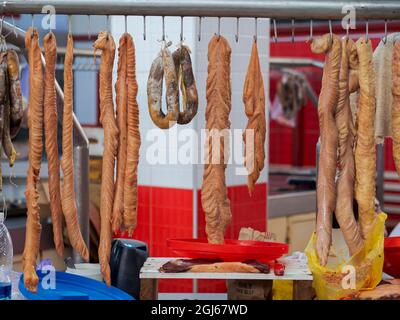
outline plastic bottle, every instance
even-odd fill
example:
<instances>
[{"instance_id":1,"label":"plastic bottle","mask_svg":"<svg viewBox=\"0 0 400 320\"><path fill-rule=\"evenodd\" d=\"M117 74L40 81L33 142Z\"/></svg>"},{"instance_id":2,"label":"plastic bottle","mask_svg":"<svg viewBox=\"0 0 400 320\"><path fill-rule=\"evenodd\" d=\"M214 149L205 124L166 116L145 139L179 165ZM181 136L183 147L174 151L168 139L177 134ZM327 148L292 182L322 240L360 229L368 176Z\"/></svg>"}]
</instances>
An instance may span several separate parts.
<instances>
[{"instance_id":1,"label":"plastic bottle","mask_svg":"<svg viewBox=\"0 0 400 320\"><path fill-rule=\"evenodd\" d=\"M12 292L10 274L12 270L13 256L13 247L11 238L7 228L4 223L4 213L0 211L0 300L7 300L11 299Z\"/></svg>"}]
</instances>

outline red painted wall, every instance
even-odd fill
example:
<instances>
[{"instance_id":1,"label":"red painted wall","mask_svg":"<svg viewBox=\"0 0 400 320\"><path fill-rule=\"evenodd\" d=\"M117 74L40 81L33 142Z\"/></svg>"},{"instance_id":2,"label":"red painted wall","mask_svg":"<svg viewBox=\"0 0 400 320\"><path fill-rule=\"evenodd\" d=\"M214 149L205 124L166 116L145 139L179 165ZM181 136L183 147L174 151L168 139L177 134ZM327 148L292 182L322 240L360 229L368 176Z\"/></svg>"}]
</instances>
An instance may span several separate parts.
<instances>
[{"instance_id":1,"label":"red painted wall","mask_svg":"<svg viewBox=\"0 0 400 320\"><path fill-rule=\"evenodd\" d=\"M270 141L269 148L271 164L279 164L303 166L315 166L315 145L318 139L319 133L317 110L309 100L298 114L297 127L293 128L283 125L272 119L270 123ZM310 49L310 44L303 42L280 42L276 43L271 43L270 52L272 57L295 57L310 58L322 60L323 56L313 54ZM305 74L308 80L313 87L315 92L319 94L322 75L322 70L315 67L296 68ZM280 71L272 69L270 77L270 98L272 102L275 97L276 93L276 87L282 75Z\"/></svg>"}]
</instances>

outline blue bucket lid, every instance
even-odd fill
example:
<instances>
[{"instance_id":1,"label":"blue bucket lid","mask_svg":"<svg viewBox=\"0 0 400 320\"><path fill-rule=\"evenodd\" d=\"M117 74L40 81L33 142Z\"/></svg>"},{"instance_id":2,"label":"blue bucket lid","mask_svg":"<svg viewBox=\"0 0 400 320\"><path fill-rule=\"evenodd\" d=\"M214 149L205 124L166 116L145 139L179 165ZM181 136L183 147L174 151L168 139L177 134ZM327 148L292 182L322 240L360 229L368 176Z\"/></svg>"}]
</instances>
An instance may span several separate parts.
<instances>
[{"instance_id":1,"label":"blue bucket lid","mask_svg":"<svg viewBox=\"0 0 400 320\"><path fill-rule=\"evenodd\" d=\"M24 286L23 273L21 276L19 282L19 290L24 296L26 298L30 300L135 300L130 295L115 287L109 286L102 282L88 278L63 272L53 271L54 275L51 274L52 271L37 270L37 274L39 278L39 283L37 293L33 293L27 290Z\"/></svg>"}]
</instances>

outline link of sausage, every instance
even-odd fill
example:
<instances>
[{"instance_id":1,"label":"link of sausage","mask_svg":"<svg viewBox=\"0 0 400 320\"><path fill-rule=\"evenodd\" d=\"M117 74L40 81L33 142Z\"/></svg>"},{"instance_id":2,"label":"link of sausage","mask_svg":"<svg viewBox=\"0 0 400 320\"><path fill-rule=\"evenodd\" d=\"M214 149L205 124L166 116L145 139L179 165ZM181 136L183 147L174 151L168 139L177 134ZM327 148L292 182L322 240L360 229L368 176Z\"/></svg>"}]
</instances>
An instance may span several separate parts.
<instances>
[{"instance_id":1,"label":"link of sausage","mask_svg":"<svg viewBox=\"0 0 400 320\"><path fill-rule=\"evenodd\" d=\"M161 50L159 55L153 62L150 71L147 84L148 106L151 119L160 129L167 129L173 126L177 122L179 115L179 97L178 82L175 70L175 67L171 52L166 47ZM164 114L161 108L162 102L162 92L163 78L165 75L166 88L166 92L167 114Z\"/></svg>"},{"instance_id":2,"label":"link of sausage","mask_svg":"<svg viewBox=\"0 0 400 320\"><path fill-rule=\"evenodd\" d=\"M196 84L193 72L191 59L190 54L190 49L186 46L182 44L173 54L173 58L178 81L182 92L183 100L183 111L179 113L177 122L182 125L190 123L197 113L198 107L198 96Z\"/></svg>"}]
</instances>

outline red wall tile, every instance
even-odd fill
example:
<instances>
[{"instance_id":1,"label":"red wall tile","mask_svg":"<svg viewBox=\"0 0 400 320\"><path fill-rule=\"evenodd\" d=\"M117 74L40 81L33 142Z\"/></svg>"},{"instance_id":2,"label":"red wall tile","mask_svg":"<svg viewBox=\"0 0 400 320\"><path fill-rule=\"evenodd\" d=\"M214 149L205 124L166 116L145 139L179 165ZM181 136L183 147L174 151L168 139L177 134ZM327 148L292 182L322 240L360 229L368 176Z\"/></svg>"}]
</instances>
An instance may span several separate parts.
<instances>
[{"instance_id":1,"label":"red wall tile","mask_svg":"<svg viewBox=\"0 0 400 320\"><path fill-rule=\"evenodd\" d=\"M149 252L149 256L168 257L177 256L167 248L167 239L174 238L191 238L193 227L193 190L183 189L168 188L145 186L138 186L138 224L132 238L142 241L148 244ZM192 292L193 288L191 280L169 281L163 280L159 282L159 292ZM127 233L120 233L116 236L128 237Z\"/></svg>"},{"instance_id":2,"label":"red wall tile","mask_svg":"<svg viewBox=\"0 0 400 320\"><path fill-rule=\"evenodd\" d=\"M249 227L261 231L266 231L267 225L267 183L261 183L256 185L256 186L251 197L249 194L247 186L228 186L228 196L230 200L232 216L232 220L226 231L225 238L228 239L238 239L240 229L243 227ZM223 280L203 280L198 282L198 292L203 293L219 293L226 292L226 282ZM198 238L206 238L205 225L205 215L201 205L201 190L198 191Z\"/></svg>"}]
</instances>

